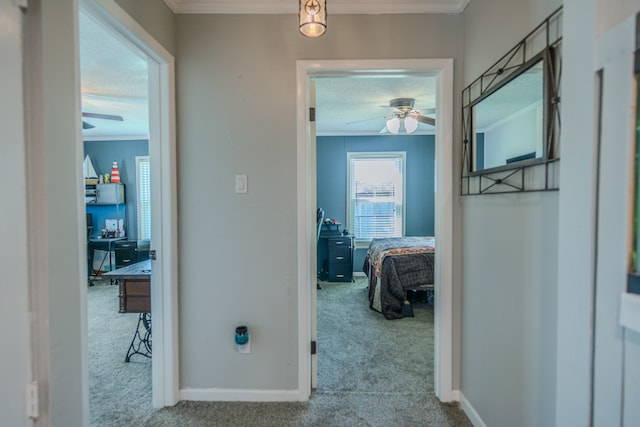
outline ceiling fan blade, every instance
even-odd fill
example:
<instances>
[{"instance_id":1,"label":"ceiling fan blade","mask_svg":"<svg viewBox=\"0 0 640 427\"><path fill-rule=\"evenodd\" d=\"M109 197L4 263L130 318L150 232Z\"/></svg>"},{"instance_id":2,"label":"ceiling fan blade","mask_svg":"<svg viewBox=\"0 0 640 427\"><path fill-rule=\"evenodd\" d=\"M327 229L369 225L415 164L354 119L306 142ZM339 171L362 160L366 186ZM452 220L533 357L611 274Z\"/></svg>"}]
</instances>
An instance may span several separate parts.
<instances>
[{"instance_id":1,"label":"ceiling fan blade","mask_svg":"<svg viewBox=\"0 0 640 427\"><path fill-rule=\"evenodd\" d=\"M344 124L349 125L359 123L367 121L375 120L379 120L381 118L379 117L374 117L372 118L364 119L347 122Z\"/></svg>"},{"instance_id":2,"label":"ceiling fan blade","mask_svg":"<svg viewBox=\"0 0 640 427\"><path fill-rule=\"evenodd\" d=\"M88 118L104 119L108 120L123 121L123 117L118 115L114 115L104 114L94 113L82 112L82 116Z\"/></svg>"},{"instance_id":3,"label":"ceiling fan blade","mask_svg":"<svg viewBox=\"0 0 640 427\"><path fill-rule=\"evenodd\" d=\"M95 126L88 123L84 121L82 121L82 126L83 130L95 128Z\"/></svg>"},{"instance_id":4,"label":"ceiling fan blade","mask_svg":"<svg viewBox=\"0 0 640 427\"><path fill-rule=\"evenodd\" d=\"M435 126L435 119L433 118L428 117L420 115L416 115L418 116L415 116L416 120L417 120L422 123L428 124L432 126Z\"/></svg>"}]
</instances>

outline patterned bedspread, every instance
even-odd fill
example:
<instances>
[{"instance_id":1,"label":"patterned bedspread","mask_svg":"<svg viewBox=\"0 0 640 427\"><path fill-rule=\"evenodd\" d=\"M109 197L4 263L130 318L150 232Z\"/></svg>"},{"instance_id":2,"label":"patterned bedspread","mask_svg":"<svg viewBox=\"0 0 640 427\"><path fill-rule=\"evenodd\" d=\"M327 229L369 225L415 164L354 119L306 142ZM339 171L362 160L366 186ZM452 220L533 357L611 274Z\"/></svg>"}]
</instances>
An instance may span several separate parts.
<instances>
[{"instance_id":1,"label":"patterned bedspread","mask_svg":"<svg viewBox=\"0 0 640 427\"><path fill-rule=\"evenodd\" d=\"M371 308L382 313L388 319L402 318L402 306L405 300L407 289L424 288L432 288L434 281L434 267L435 237L406 237L404 238L374 239L370 244L363 268L369 279L369 300Z\"/></svg>"}]
</instances>

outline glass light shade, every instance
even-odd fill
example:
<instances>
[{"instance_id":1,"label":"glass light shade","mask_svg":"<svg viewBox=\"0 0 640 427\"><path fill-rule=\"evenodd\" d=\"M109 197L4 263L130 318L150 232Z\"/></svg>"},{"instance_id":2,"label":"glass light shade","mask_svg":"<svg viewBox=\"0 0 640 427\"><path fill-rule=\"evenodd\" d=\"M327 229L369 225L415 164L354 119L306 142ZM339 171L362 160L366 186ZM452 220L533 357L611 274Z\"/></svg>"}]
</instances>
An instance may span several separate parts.
<instances>
[{"instance_id":1,"label":"glass light shade","mask_svg":"<svg viewBox=\"0 0 640 427\"><path fill-rule=\"evenodd\" d=\"M416 131L418 127L418 120L413 117L409 116L404 119L404 125L405 129L408 134L412 133Z\"/></svg>"},{"instance_id":2,"label":"glass light shade","mask_svg":"<svg viewBox=\"0 0 640 427\"><path fill-rule=\"evenodd\" d=\"M399 133L400 125L400 120L398 117L394 117L386 122L386 126L388 131L393 134L397 134Z\"/></svg>"},{"instance_id":3,"label":"glass light shade","mask_svg":"<svg viewBox=\"0 0 640 427\"><path fill-rule=\"evenodd\" d=\"M307 37L318 37L324 34L326 30L327 20L326 0L299 0L299 29L302 34Z\"/></svg>"}]
</instances>

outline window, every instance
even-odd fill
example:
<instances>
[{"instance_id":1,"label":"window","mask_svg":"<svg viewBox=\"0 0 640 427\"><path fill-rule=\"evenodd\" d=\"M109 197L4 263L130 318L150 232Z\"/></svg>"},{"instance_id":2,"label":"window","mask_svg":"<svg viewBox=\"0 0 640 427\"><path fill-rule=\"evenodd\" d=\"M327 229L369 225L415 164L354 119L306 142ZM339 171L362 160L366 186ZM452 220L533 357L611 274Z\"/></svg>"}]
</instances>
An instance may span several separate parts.
<instances>
[{"instance_id":1,"label":"window","mask_svg":"<svg viewBox=\"0 0 640 427\"><path fill-rule=\"evenodd\" d=\"M150 180L150 167L149 156L136 156L136 174L138 229L138 239L143 240L150 240L151 236L151 203Z\"/></svg>"},{"instance_id":2,"label":"window","mask_svg":"<svg viewBox=\"0 0 640 427\"><path fill-rule=\"evenodd\" d=\"M365 246L374 238L401 237L404 233L404 186L405 176L404 167L406 156L405 152L347 153L348 169L348 198L347 202L348 216L348 227L355 236L360 246Z\"/></svg>"}]
</instances>

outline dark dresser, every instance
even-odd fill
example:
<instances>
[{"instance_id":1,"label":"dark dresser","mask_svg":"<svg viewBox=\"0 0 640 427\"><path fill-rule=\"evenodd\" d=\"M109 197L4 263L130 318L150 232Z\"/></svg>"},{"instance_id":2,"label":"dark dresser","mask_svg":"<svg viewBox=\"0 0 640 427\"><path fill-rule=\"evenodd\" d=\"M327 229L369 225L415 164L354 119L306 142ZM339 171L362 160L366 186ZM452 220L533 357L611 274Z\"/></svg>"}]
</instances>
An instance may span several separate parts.
<instances>
[{"instance_id":1,"label":"dark dresser","mask_svg":"<svg viewBox=\"0 0 640 427\"><path fill-rule=\"evenodd\" d=\"M114 243L115 261L115 268L121 268L149 258L149 240L122 240Z\"/></svg>"},{"instance_id":2,"label":"dark dresser","mask_svg":"<svg viewBox=\"0 0 640 427\"><path fill-rule=\"evenodd\" d=\"M353 236L347 235L348 236L344 236L327 237L327 244L328 266L328 280L332 282L351 282L353 279L353 262L354 240Z\"/></svg>"}]
</instances>

